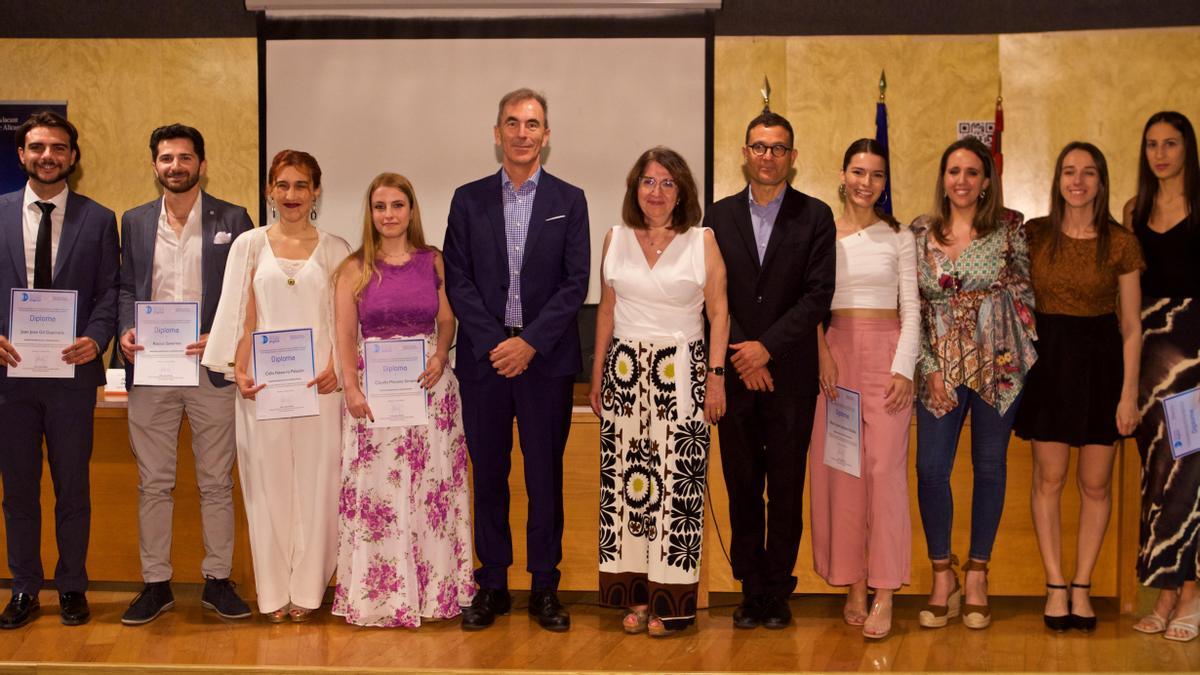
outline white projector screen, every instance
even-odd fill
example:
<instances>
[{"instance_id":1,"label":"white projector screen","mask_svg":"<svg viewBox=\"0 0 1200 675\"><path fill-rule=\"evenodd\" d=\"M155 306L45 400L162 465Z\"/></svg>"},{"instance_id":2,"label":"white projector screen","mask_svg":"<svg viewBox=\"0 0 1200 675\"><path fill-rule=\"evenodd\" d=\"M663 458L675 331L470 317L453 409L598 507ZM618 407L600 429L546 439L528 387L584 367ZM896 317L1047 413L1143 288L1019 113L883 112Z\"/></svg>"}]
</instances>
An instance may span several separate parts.
<instances>
[{"instance_id":1,"label":"white projector screen","mask_svg":"<svg viewBox=\"0 0 1200 675\"><path fill-rule=\"evenodd\" d=\"M550 139L544 169L585 190L588 199L592 245L592 278L587 302L596 302L599 296L598 267L604 234L619 221L626 174L638 156L649 147L662 144L681 152L691 167L702 198L706 176L704 161L705 77L703 38L615 38L603 39L270 40L266 47L266 155L268 163L278 150L290 148L313 153L323 170L318 226L345 237L355 248L361 243L365 190L374 176L386 170L406 175L415 185L427 242L442 247L450 201L455 187L499 170L493 134L499 98L512 89L530 86L548 98Z\"/></svg>"}]
</instances>

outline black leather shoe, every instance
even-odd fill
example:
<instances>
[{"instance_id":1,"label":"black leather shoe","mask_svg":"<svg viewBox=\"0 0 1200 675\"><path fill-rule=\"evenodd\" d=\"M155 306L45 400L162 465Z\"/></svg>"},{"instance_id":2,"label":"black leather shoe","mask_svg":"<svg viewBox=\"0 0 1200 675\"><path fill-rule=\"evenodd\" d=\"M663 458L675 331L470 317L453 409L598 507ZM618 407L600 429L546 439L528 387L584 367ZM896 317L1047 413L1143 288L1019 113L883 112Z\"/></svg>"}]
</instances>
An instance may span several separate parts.
<instances>
[{"instance_id":1,"label":"black leather shoe","mask_svg":"<svg viewBox=\"0 0 1200 675\"><path fill-rule=\"evenodd\" d=\"M757 596L744 596L743 600L735 610L733 614L733 624L735 628L742 629L753 629L762 625L761 606L761 599Z\"/></svg>"},{"instance_id":2,"label":"black leather shoe","mask_svg":"<svg viewBox=\"0 0 1200 675\"><path fill-rule=\"evenodd\" d=\"M11 599L0 615L0 629L15 629L32 621L39 614L40 606L37 596L24 593L14 593Z\"/></svg>"},{"instance_id":3,"label":"black leather shoe","mask_svg":"<svg viewBox=\"0 0 1200 675\"><path fill-rule=\"evenodd\" d=\"M59 594L61 621L63 625L72 626L86 624L90 619L90 612L85 594L81 592L67 592Z\"/></svg>"},{"instance_id":4,"label":"black leather shoe","mask_svg":"<svg viewBox=\"0 0 1200 675\"><path fill-rule=\"evenodd\" d=\"M761 609L761 616L762 624L765 628L772 629L782 629L786 627L790 624L792 618L792 614L786 597L770 596L764 600Z\"/></svg>"},{"instance_id":5,"label":"black leather shoe","mask_svg":"<svg viewBox=\"0 0 1200 675\"><path fill-rule=\"evenodd\" d=\"M1050 615L1043 613L1044 625L1049 629L1058 632L1063 632L1069 629L1072 625L1072 615ZM1068 590L1067 586L1063 584L1054 584L1046 583L1047 594L1055 590ZM1068 609L1070 604L1068 595Z\"/></svg>"},{"instance_id":6,"label":"black leather shoe","mask_svg":"<svg viewBox=\"0 0 1200 675\"><path fill-rule=\"evenodd\" d=\"M172 591L168 581L145 584L143 590L131 601L130 605L122 616L121 623L125 625L140 625L148 623L156 618L163 612L171 609L175 605Z\"/></svg>"},{"instance_id":7,"label":"black leather shoe","mask_svg":"<svg viewBox=\"0 0 1200 675\"><path fill-rule=\"evenodd\" d=\"M477 593L471 605L463 609L462 616L462 628L469 631L476 630L481 630L493 624L497 615L507 615L511 609L511 598L507 590L480 588Z\"/></svg>"},{"instance_id":8,"label":"black leather shoe","mask_svg":"<svg viewBox=\"0 0 1200 675\"><path fill-rule=\"evenodd\" d=\"M205 585L202 593L201 606L214 611L223 618L230 619L241 619L250 617L252 613L249 607L238 595L235 590L235 584L229 578L221 579L206 577Z\"/></svg>"},{"instance_id":9,"label":"black leather shoe","mask_svg":"<svg viewBox=\"0 0 1200 675\"><path fill-rule=\"evenodd\" d=\"M1097 619L1095 615L1089 617L1078 615L1074 613L1073 606L1068 617L1070 621L1070 626L1075 629L1085 633L1090 633L1097 627ZM1078 584L1073 582L1069 585L1074 589L1077 588L1090 590L1090 584Z\"/></svg>"},{"instance_id":10,"label":"black leather shoe","mask_svg":"<svg viewBox=\"0 0 1200 675\"><path fill-rule=\"evenodd\" d=\"M570 615L559 601L554 591L531 591L528 609L530 616L535 617L542 628L554 632L564 632L570 628Z\"/></svg>"}]
</instances>

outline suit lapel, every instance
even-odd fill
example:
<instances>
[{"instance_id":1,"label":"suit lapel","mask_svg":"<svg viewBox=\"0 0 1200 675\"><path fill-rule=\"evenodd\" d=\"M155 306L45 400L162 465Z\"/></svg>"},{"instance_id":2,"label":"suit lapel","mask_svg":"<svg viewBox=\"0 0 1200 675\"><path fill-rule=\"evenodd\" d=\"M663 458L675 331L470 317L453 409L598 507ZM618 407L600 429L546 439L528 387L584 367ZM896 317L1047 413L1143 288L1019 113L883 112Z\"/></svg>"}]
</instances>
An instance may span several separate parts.
<instances>
[{"instance_id":1,"label":"suit lapel","mask_svg":"<svg viewBox=\"0 0 1200 675\"><path fill-rule=\"evenodd\" d=\"M486 191L492 195L487 200L487 213L489 222L491 226L494 243L502 267L507 273L507 244L503 206L503 182L500 171L496 173L492 186Z\"/></svg>"},{"instance_id":2,"label":"suit lapel","mask_svg":"<svg viewBox=\"0 0 1200 675\"><path fill-rule=\"evenodd\" d=\"M15 276L21 280L20 287L25 287L29 285L23 233L22 192L17 192L0 213L0 223L3 223L5 237Z\"/></svg>"},{"instance_id":3,"label":"suit lapel","mask_svg":"<svg viewBox=\"0 0 1200 675\"><path fill-rule=\"evenodd\" d=\"M151 210L147 217L136 225L142 229L140 233L142 237L144 254L140 261L142 278L137 286L146 290L144 295L147 300L151 298L153 283L153 263L156 250L158 223L161 216L163 205L163 197L153 203L158 207Z\"/></svg>"},{"instance_id":4,"label":"suit lapel","mask_svg":"<svg viewBox=\"0 0 1200 675\"><path fill-rule=\"evenodd\" d=\"M533 204L524 247L525 252L522 257L522 268L529 257L528 252L532 250L546 226L545 221L549 214L552 205L557 202L556 196L547 173L542 169Z\"/></svg>"},{"instance_id":5,"label":"suit lapel","mask_svg":"<svg viewBox=\"0 0 1200 675\"><path fill-rule=\"evenodd\" d=\"M73 191L69 191L66 211L54 266L53 279L57 281L65 266L67 260L71 255L84 221L82 211L84 203Z\"/></svg>"},{"instance_id":6,"label":"suit lapel","mask_svg":"<svg viewBox=\"0 0 1200 675\"><path fill-rule=\"evenodd\" d=\"M761 272L761 266L758 255L757 244L754 233L749 204L750 197L749 186L737 196L738 203L734 215L735 227L741 238L757 275Z\"/></svg>"},{"instance_id":7,"label":"suit lapel","mask_svg":"<svg viewBox=\"0 0 1200 675\"><path fill-rule=\"evenodd\" d=\"M199 197L200 205L202 247L201 256L201 294L200 303L203 308L211 275L209 272L210 261L215 258L215 240L217 228L217 218L215 212L207 203L209 196L201 190Z\"/></svg>"},{"instance_id":8,"label":"suit lapel","mask_svg":"<svg viewBox=\"0 0 1200 675\"><path fill-rule=\"evenodd\" d=\"M784 196L775 220L763 259L762 268L765 269L770 266L777 252L788 233L792 218L792 210L796 205L796 200L789 185L785 190Z\"/></svg>"}]
</instances>

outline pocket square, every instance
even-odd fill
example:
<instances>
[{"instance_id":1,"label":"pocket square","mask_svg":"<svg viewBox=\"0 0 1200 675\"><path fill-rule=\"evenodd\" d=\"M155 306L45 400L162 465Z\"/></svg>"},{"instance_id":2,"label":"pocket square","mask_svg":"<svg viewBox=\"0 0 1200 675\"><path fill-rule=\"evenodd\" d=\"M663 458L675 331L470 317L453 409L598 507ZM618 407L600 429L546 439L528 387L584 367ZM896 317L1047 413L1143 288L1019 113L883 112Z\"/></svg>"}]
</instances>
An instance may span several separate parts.
<instances>
[{"instance_id":1,"label":"pocket square","mask_svg":"<svg viewBox=\"0 0 1200 675\"><path fill-rule=\"evenodd\" d=\"M230 232L226 231L219 231L215 233L213 241L214 245L220 245L229 244L232 240L232 236Z\"/></svg>"},{"instance_id":2,"label":"pocket square","mask_svg":"<svg viewBox=\"0 0 1200 675\"><path fill-rule=\"evenodd\" d=\"M559 214L561 215L554 216L547 218L546 218L545 222L553 221L554 220L563 219L566 217L565 214Z\"/></svg>"}]
</instances>

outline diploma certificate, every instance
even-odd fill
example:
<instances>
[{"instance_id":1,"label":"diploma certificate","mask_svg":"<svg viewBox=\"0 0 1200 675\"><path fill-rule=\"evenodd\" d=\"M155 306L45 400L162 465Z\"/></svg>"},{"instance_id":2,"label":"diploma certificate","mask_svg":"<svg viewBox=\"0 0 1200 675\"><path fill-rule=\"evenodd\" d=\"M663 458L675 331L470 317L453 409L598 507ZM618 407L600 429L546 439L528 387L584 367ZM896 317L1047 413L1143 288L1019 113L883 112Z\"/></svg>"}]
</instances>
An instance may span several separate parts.
<instances>
[{"instance_id":1,"label":"diploma certificate","mask_svg":"<svg viewBox=\"0 0 1200 675\"><path fill-rule=\"evenodd\" d=\"M145 348L136 355L133 385L166 386L199 386L199 355L186 355L186 346L199 341L199 304L195 302L135 302L135 327L137 343Z\"/></svg>"},{"instance_id":2,"label":"diploma certificate","mask_svg":"<svg viewBox=\"0 0 1200 675\"><path fill-rule=\"evenodd\" d=\"M1177 459L1200 450L1200 388L1195 388L1161 399L1173 457Z\"/></svg>"},{"instance_id":3,"label":"diploma certificate","mask_svg":"<svg viewBox=\"0 0 1200 675\"><path fill-rule=\"evenodd\" d=\"M76 341L76 323L77 291L11 288L8 338L22 359L17 366L8 368L7 377L12 378L43 378L72 379L75 373L75 366L63 361L63 352Z\"/></svg>"},{"instance_id":4,"label":"diploma certificate","mask_svg":"<svg viewBox=\"0 0 1200 675\"><path fill-rule=\"evenodd\" d=\"M861 461L860 444L861 422L860 393L838 386L837 391L837 399L833 401L825 400L826 412L824 464L834 469L842 471L856 477L861 477Z\"/></svg>"},{"instance_id":5,"label":"diploma certificate","mask_svg":"<svg viewBox=\"0 0 1200 675\"><path fill-rule=\"evenodd\" d=\"M263 420L312 416L319 414L317 387L306 385L315 378L315 367L312 329L304 329L254 332L252 336L255 385L267 385L256 394L256 419Z\"/></svg>"},{"instance_id":6,"label":"diploma certificate","mask_svg":"<svg viewBox=\"0 0 1200 675\"><path fill-rule=\"evenodd\" d=\"M421 388L418 379L426 367L425 340L421 338L403 339L371 340L363 342L364 372L364 391L375 421L367 423L370 427L423 425L428 422L427 392Z\"/></svg>"}]
</instances>

